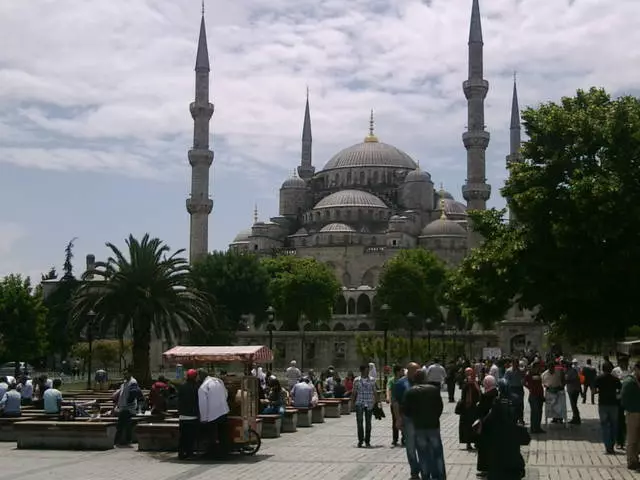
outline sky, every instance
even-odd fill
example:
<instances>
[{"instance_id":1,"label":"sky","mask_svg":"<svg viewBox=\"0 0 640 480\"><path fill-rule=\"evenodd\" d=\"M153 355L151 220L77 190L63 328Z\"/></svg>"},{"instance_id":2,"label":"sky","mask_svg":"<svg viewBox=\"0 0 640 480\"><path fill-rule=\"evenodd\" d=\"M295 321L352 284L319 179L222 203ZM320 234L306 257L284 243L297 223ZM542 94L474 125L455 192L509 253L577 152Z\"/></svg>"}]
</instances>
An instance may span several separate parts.
<instances>
[{"instance_id":1,"label":"sky","mask_svg":"<svg viewBox=\"0 0 640 480\"><path fill-rule=\"evenodd\" d=\"M192 141L193 126L188 107L194 96L194 66L201 9L200 0L28 0L0 0L0 275L19 273L36 278L53 266L61 270L66 242L75 237L75 274L82 274L86 253L105 260L109 252L106 241L122 247L127 236L148 233L165 241L173 250L188 248L189 220L184 204L191 184L187 153ZM256 203L261 221L278 214L278 188L299 162L306 87L310 93L314 164L318 171L337 151L361 141L367 132L370 109L375 109L377 137L405 151L460 201L467 159L461 138L466 122L466 104L461 85L467 74L467 46L471 0L242 0L205 0L208 43L212 66L211 95L215 108L211 128L215 158L211 173L214 210L210 219L210 250L224 250L237 232L251 225ZM637 93L640 76L640 1L624 0L481 0L485 53L485 77L491 85L486 102L486 123L492 139L487 152L487 177L494 190L488 206L505 206L498 189L504 184L513 75L516 70L521 108L575 94L576 89L602 86L615 95Z\"/></svg>"}]
</instances>

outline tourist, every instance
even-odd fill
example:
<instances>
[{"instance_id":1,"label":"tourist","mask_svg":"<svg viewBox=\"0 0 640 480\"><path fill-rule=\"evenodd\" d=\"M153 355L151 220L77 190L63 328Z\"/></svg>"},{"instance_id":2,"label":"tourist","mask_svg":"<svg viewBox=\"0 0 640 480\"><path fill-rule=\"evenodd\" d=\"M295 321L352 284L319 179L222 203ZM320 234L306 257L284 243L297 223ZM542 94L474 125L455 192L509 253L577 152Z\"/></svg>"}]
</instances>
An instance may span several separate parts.
<instances>
[{"instance_id":1,"label":"tourist","mask_svg":"<svg viewBox=\"0 0 640 480\"><path fill-rule=\"evenodd\" d=\"M21 396L21 401L23 406L30 405L32 404L33 391L34 389L32 380L27 377L27 375L23 375L20 379L20 383L18 384L18 388L20 392Z\"/></svg>"},{"instance_id":2,"label":"tourist","mask_svg":"<svg viewBox=\"0 0 640 480\"><path fill-rule=\"evenodd\" d=\"M301 370L297 368L297 363L294 359L290 363L290 365L285 372L285 376L287 380L287 385L289 390L298 383L302 376Z\"/></svg>"},{"instance_id":3,"label":"tourist","mask_svg":"<svg viewBox=\"0 0 640 480\"><path fill-rule=\"evenodd\" d=\"M514 359L510 367L506 370L504 378L509 388L510 396L511 394L517 422L522 424L524 421L524 386L525 364Z\"/></svg>"},{"instance_id":4,"label":"tourist","mask_svg":"<svg viewBox=\"0 0 640 480\"><path fill-rule=\"evenodd\" d=\"M143 401L144 397L136 379L132 377L131 372L125 369L123 382L118 390L114 393L117 415L118 417L116 427L115 444L119 446L126 446L131 443L133 426L132 417L134 417L138 406L138 402Z\"/></svg>"},{"instance_id":5,"label":"tourist","mask_svg":"<svg viewBox=\"0 0 640 480\"><path fill-rule=\"evenodd\" d=\"M403 368L399 365L395 365L392 372L392 376L388 379L386 389L386 403L392 405L395 400L393 393L394 387L395 382L402 377L402 372ZM396 415L396 409L391 408L392 420L392 446L397 446L399 439L399 434L400 430L398 429Z\"/></svg>"},{"instance_id":6,"label":"tourist","mask_svg":"<svg viewBox=\"0 0 640 480\"><path fill-rule=\"evenodd\" d=\"M566 420L567 414L565 390L564 389L564 370L560 364L559 358L556 362L550 362L547 370L543 372L541 378L545 391L545 415L547 419L552 417L552 423L561 423Z\"/></svg>"},{"instance_id":7,"label":"tourist","mask_svg":"<svg viewBox=\"0 0 640 480\"><path fill-rule=\"evenodd\" d=\"M357 447L361 448L364 442L366 447L371 447L371 423L373 408L378 401L377 394L377 388L375 382L371 377L368 364L360 366L360 375L354 380L353 389L353 400L356 411L357 433L358 439Z\"/></svg>"},{"instance_id":8,"label":"tourist","mask_svg":"<svg viewBox=\"0 0 640 480\"><path fill-rule=\"evenodd\" d=\"M620 402L620 395L618 395L619 402L618 417L618 428L617 432L616 445L619 449L623 449L625 445L627 433L626 430L626 424L624 410ZM618 365L612 370L612 374L622 382L628 377L633 375L629 368L629 358L626 356L619 356Z\"/></svg>"},{"instance_id":9,"label":"tourist","mask_svg":"<svg viewBox=\"0 0 640 480\"><path fill-rule=\"evenodd\" d=\"M580 373L577 360L573 359L571 365L566 372L566 389L569 399L572 412L572 420L568 423L577 425L581 424L580 413L578 407L578 402L582 388L580 380Z\"/></svg>"},{"instance_id":10,"label":"tourist","mask_svg":"<svg viewBox=\"0 0 640 480\"><path fill-rule=\"evenodd\" d=\"M193 455L199 432L199 404L197 378L197 372L193 368L187 371L185 382L179 386L178 393L178 410L180 435L179 439L178 456L181 460L189 458Z\"/></svg>"},{"instance_id":11,"label":"tourist","mask_svg":"<svg viewBox=\"0 0 640 480\"><path fill-rule=\"evenodd\" d=\"M640 452L640 363L636 363L634 367L633 375L629 376L623 381L621 389L621 403L626 413L626 425L627 443L626 447L627 465L629 469L638 470L640 466L638 459Z\"/></svg>"},{"instance_id":12,"label":"tourist","mask_svg":"<svg viewBox=\"0 0 640 480\"><path fill-rule=\"evenodd\" d=\"M442 441L440 431L440 419L443 409L443 403L439 388L426 382L427 376L424 371L418 370L413 378L413 384L405 394L402 403L402 415L411 421L415 438L415 443L420 471L423 479L442 480L446 479L446 473Z\"/></svg>"},{"instance_id":13,"label":"tourist","mask_svg":"<svg viewBox=\"0 0 640 480\"><path fill-rule=\"evenodd\" d=\"M273 414L284 415L287 402L287 392L282 387L279 381L274 377L269 380L269 387L267 399L268 401L267 406L263 409L262 414Z\"/></svg>"},{"instance_id":14,"label":"tourist","mask_svg":"<svg viewBox=\"0 0 640 480\"><path fill-rule=\"evenodd\" d=\"M614 454L614 444L617 437L619 415L618 414L619 404L618 395L621 389L621 383L619 379L612 375L613 365L609 362L604 362L602 366L603 373L598 376L595 381L595 388L598 395L598 409L603 441L605 448L607 454Z\"/></svg>"},{"instance_id":15,"label":"tourist","mask_svg":"<svg viewBox=\"0 0 640 480\"><path fill-rule=\"evenodd\" d=\"M108 380L108 375L105 369L97 369L95 373L94 379L97 386L99 390L107 389L106 388L106 387Z\"/></svg>"},{"instance_id":16,"label":"tourist","mask_svg":"<svg viewBox=\"0 0 640 480\"><path fill-rule=\"evenodd\" d=\"M296 408L301 408L308 409L313 407L313 402L315 390L313 386L312 386L308 377L304 377L301 381L294 385L290 392L293 405Z\"/></svg>"},{"instance_id":17,"label":"tourist","mask_svg":"<svg viewBox=\"0 0 640 480\"><path fill-rule=\"evenodd\" d=\"M4 377L0 377L0 397L1 399L8 390L8 388L9 384L8 384L6 376L2 376Z\"/></svg>"},{"instance_id":18,"label":"tourist","mask_svg":"<svg viewBox=\"0 0 640 480\"><path fill-rule=\"evenodd\" d=\"M355 379L355 375L352 371L348 371L344 381L344 386L346 390L346 395L344 396L350 397L352 394L353 388L353 384Z\"/></svg>"},{"instance_id":19,"label":"tourist","mask_svg":"<svg viewBox=\"0 0 640 480\"><path fill-rule=\"evenodd\" d=\"M160 375L155 383L153 383L149 394L149 405L152 415L164 415L167 411L167 398L169 394L170 387L164 375Z\"/></svg>"},{"instance_id":20,"label":"tourist","mask_svg":"<svg viewBox=\"0 0 640 480\"><path fill-rule=\"evenodd\" d=\"M456 406L455 413L460 416L459 423L459 444L466 444L467 450L473 450L473 444L475 440L475 434L473 428L473 424L477 418L477 405L480 399L481 391L476 379L474 370L469 367L464 370L465 378L465 382L462 389L461 397Z\"/></svg>"},{"instance_id":21,"label":"tourist","mask_svg":"<svg viewBox=\"0 0 640 480\"><path fill-rule=\"evenodd\" d=\"M530 432L536 434L541 434L546 433L541 427L544 402L544 390L541 377L541 362L539 359L533 361L528 373L525 376L525 386L529 392L530 418Z\"/></svg>"},{"instance_id":22,"label":"tourist","mask_svg":"<svg viewBox=\"0 0 640 480\"><path fill-rule=\"evenodd\" d=\"M458 367L456 363L452 361L447 368L447 375L445 381L446 381L448 398L449 403L455 403L455 392L456 382L458 374Z\"/></svg>"},{"instance_id":23,"label":"tourist","mask_svg":"<svg viewBox=\"0 0 640 480\"><path fill-rule=\"evenodd\" d=\"M490 364L489 368L489 372L488 374L492 376L497 380L499 377L500 370L494 358L489 362Z\"/></svg>"},{"instance_id":24,"label":"tourist","mask_svg":"<svg viewBox=\"0 0 640 480\"><path fill-rule=\"evenodd\" d=\"M446 380L447 373L444 367L439 363L439 359L435 358L432 364L425 369L424 369L426 376L426 381L440 390L444 381Z\"/></svg>"},{"instance_id":25,"label":"tourist","mask_svg":"<svg viewBox=\"0 0 640 480\"><path fill-rule=\"evenodd\" d=\"M62 383L60 379L55 379L52 384L52 388L48 388L43 395L43 405L45 413L50 414L57 414L61 413L61 410L63 398L62 394L59 389L61 388Z\"/></svg>"},{"instance_id":26,"label":"tourist","mask_svg":"<svg viewBox=\"0 0 640 480\"><path fill-rule=\"evenodd\" d=\"M478 405L477 416L481 419L488 415L498 396L497 382L494 376L486 375L483 380L484 393L482 393ZM483 442L483 438L474 431L476 435L477 457L477 477L486 477L490 468L489 463L489 451L492 446Z\"/></svg>"},{"instance_id":27,"label":"tourist","mask_svg":"<svg viewBox=\"0 0 640 480\"><path fill-rule=\"evenodd\" d=\"M597 376L597 372L595 368L592 364L592 360L590 358L586 360L586 365L582 369L582 374L584 378L583 393L583 404L585 404L587 399L587 391L589 388L591 395L591 404L593 405L595 402L595 380Z\"/></svg>"},{"instance_id":28,"label":"tourist","mask_svg":"<svg viewBox=\"0 0 640 480\"><path fill-rule=\"evenodd\" d=\"M345 398L346 396L346 387L344 386L340 377L336 376L335 379L335 384L333 388L333 397L339 399Z\"/></svg>"},{"instance_id":29,"label":"tourist","mask_svg":"<svg viewBox=\"0 0 640 480\"><path fill-rule=\"evenodd\" d=\"M392 407L395 411L396 427L401 430L405 445L407 458L410 468L411 479L418 479L420 474L420 466L418 462L415 429L412 420L402 414L402 403L406 392L411 388L413 380L420 367L417 363L412 362L407 365L406 375L395 382L393 390L392 401Z\"/></svg>"},{"instance_id":30,"label":"tourist","mask_svg":"<svg viewBox=\"0 0 640 480\"><path fill-rule=\"evenodd\" d=\"M198 392L200 421L208 441L208 445L207 454L215 458L223 458L228 454L229 450L228 414L230 410L228 403L228 392L222 380L209 375L206 370L200 369L198 372L198 377L201 382Z\"/></svg>"},{"instance_id":31,"label":"tourist","mask_svg":"<svg viewBox=\"0 0 640 480\"><path fill-rule=\"evenodd\" d=\"M16 383L9 383L6 391L0 399L0 417L17 417L21 416L21 395L16 389Z\"/></svg>"}]
</instances>

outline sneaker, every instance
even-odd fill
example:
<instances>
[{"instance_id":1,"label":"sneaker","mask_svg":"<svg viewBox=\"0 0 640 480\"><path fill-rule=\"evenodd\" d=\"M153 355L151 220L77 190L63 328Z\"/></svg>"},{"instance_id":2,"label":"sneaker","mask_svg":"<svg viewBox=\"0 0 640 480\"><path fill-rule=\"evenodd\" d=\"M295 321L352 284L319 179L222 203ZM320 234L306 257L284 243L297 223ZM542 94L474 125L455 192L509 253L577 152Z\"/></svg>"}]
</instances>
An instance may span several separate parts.
<instances>
[{"instance_id":1,"label":"sneaker","mask_svg":"<svg viewBox=\"0 0 640 480\"><path fill-rule=\"evenodd\" d=\"M398 442L397 441L393 441L391 445L391 447L396 447L398 446Z\"/></svg>"},{"instance_id":2,"label":"sneaker","mask_svg":"<svg viewBox=\"0 0 640 480\"><path fill-rule=\"evenodd\" d=\"M363 444L363 442L358 442L357 447L358 448L362 448Z\"/></svg>"},{"instance_id":3,"label":"sneaker","mask_svg":"<svg viewBox=\"0 0 640 480\"><path fill-rule=\"evenodd\" d=\"M371 448L371 444L369 443L365 443L365 447L367 448Z\"/></svg>"}]
</instances>

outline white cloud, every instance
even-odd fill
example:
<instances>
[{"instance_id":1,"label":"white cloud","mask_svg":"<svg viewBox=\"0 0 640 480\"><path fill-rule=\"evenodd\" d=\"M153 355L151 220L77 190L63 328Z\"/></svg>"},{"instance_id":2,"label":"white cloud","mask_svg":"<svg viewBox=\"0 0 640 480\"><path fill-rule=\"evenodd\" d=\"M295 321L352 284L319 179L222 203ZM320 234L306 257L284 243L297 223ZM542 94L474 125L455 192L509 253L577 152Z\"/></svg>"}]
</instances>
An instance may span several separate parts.
<instances>
[{"instance_id":1,"label":"white cloud","mask_svg":"<svg viewBox=\"0 0 640 480\"><path fill-rule=\"evenodd\" d=\"M438 172L451 171L464 183L465 154L460 138L467 112L460 84L466 76L470 0L365 0L304 2L288 0L234 2L207 0L209 49L212 57L212 96L217 108L212 121L217 169L246 169L263 188L260 172L273 166L285 174L297 161L306 83L311 90L315 166L319 168L338 150L360 140L366 132L369 108L375 108L379 138L412 153L438 179ZM199 1L173 2L166 0L117 0L94 2L32 0L0 3L0 29L3 33L0 63L0 132L10 145L0 149L0 160L34 168L106 171L146 178L173 178L176 168L185 168L192 125L187 107L193 96L193 67L199 15ZM640 73L640 60L633 45L640 44L640 30L636 28L640 2L633 0L559 0L483 0L482 5L485 46L485 77L491 82L486 119L493 138L488 153L488 173L495 192L503 179L511 89L511 70L519 70L521 105L557 99L583 86L601 85L616 93L634 89Z\"/></svg>"}]
</instances>

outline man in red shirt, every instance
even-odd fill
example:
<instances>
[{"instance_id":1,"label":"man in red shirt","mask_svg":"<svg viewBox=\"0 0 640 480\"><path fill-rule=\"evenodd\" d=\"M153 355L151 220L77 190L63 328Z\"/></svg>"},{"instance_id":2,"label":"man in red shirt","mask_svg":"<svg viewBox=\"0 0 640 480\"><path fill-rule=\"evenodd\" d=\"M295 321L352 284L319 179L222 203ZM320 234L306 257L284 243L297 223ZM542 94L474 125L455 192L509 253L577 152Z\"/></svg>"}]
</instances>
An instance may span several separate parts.
<instances>
[{"instance_id":1,"label":"man in red shirt","mask_svg":"<svg viewBox=\"0 0 640 480\"><path fill-rule=\"evenodd\" d=\"M545 432L541 427L543 407L544 403L544 391L541 378L542 368L540 361L534 361L525 377L524 384L529 391L530 415L530 429L531 433L536 433L540 434Z\"/></svg>"}]
</instances>

